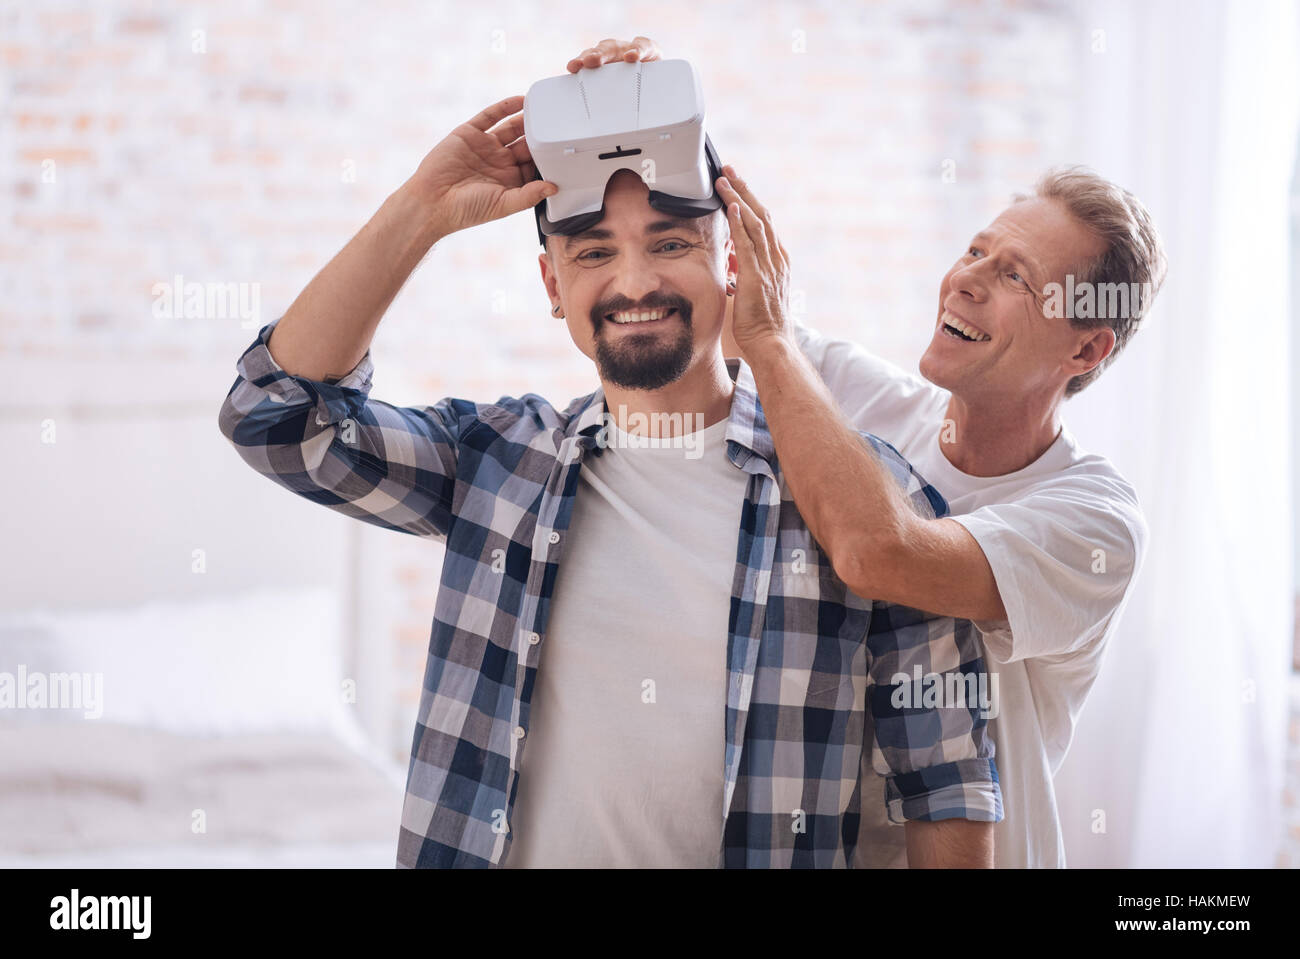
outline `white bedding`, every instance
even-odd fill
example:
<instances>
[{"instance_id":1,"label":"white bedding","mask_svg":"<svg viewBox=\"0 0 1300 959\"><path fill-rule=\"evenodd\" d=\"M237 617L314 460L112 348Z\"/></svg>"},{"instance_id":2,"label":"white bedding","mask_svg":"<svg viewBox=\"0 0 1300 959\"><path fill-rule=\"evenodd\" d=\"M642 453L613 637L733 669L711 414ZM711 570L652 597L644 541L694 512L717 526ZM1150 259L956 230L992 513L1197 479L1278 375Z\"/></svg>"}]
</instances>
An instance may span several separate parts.
<instances>
[{"instance_id":1,"label":"white bedding","mask_svg":"<svg viewBox=\"0 0 1300 959\"><path fill-rule=\"evenodd\" d=\"M403 792L402 769L371 762L328 734L280 732L204 737L121 724L86 721L78 723L0 723L0 867L206 867L359 866L393 868Z\"/></svg>"}]
</instances>

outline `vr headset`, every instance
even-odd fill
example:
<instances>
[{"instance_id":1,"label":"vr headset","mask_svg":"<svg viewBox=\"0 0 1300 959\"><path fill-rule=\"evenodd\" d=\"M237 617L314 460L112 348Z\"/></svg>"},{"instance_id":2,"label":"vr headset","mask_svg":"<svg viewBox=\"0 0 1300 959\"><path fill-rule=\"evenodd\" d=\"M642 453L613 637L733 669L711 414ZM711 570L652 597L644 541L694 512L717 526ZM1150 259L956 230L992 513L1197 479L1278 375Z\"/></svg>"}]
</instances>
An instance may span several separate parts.
<instances>
[{"instance_id":1,"label":"vr headset","mask_svg":"<svg viewBox=\"0 0 1300 959\"><path fill-rule=\"evenodd\" d=\"M724 206L713 183L723 174L715 149L705 131L703 97L697 73L688 60L678 59L634 63L618 62L536 82L527 90L523 110L526 141L541 178L557 184L559 190L535 206L539 241L544 247L547 235L575 235L597 224L604 216L604 192L610 176L623 168L638 173L649 188L648 204L657 211L680 217L700 217Z\"/></svg>"}]
</instances>

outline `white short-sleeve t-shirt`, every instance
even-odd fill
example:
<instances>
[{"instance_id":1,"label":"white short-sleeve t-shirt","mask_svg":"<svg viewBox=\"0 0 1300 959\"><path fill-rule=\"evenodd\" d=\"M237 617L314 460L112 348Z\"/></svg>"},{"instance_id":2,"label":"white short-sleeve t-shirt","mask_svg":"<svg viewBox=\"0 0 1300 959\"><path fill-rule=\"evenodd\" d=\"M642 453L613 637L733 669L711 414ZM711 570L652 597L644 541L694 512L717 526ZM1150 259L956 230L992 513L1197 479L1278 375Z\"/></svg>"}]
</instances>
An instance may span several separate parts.
<instances>
[{"instance_id":1,"label":"white short-sleeve t-shirt","mask_svg":"<svg viewBox=\"0 0 1300 959\"><path fill-rule=\"evenodd\" d=\"M800 346L814 363L852 425L888 441L948 500L951 518L965 527L978 542L990 564L1008 615L1007 620L974 622L984 639L990 671L995 678L995 717L990 719L1006 819L994 827L996 867L1064 867L1065 856L1053 785L1085 699L1099 671L1103 650L1125 607L1145 553L1148 532L1135 491L1105 458L1082 451L1064 424L1052 446L1025 468L1002 476L975 477L956 469L943 453L940 442L950 393L854 345L799 327ZM855 865L905 866L902 832L874 812L881 804L868 801L865 790L882 786L864 783L863 819Z\"/></svg>"}]
</instances>

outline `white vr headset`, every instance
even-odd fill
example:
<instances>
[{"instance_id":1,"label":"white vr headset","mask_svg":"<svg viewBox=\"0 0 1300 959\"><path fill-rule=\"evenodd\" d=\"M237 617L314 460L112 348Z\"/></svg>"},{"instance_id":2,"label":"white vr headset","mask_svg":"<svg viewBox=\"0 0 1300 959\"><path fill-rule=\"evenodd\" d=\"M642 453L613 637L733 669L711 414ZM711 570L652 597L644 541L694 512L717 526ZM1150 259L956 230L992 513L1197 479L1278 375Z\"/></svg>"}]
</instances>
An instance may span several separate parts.
<instances>
[{"instance_id":1,"label":"white vr headset","mask_svg":"<svg viewBox=\"0 0 1300 959\"><path fill-rule=\"evenodd\" d=\"M527 90L523 109L525 136L540 178L557 184L558 191L535 206L539 240L544 246L547 235L576 235L604 218L604 192L610 176L624 168L637 173L649 187L649 206L672 216L701 217L724 206L714 184L723 170L704 128L704 103L698 76L689 60L675 59L634 63L618 62L538 81Z\"/></svg>"}]
</instances>

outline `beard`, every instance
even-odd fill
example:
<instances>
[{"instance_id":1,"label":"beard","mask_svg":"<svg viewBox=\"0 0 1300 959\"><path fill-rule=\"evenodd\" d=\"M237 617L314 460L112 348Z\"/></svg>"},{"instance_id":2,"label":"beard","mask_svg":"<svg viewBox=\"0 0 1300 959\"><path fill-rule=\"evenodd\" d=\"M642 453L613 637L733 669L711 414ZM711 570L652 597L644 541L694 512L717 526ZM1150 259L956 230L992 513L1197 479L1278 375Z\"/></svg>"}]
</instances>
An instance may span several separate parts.
<instances>
[{"instance_id":1,"label":"beard","mask_svg":"<svg viewBox=\"0 0 1300 959\"><path fill-rule=\"evenodd\" d=\"M612 343L600 335L606 324L613 323L600 315L596 317L597 325L595 359L602 379L625 389L653 390L662 388L678 380L688 369L693 353L689 303L672 303L678 312L665 322L675 322L680 318L680 326L676 333L631 333L620 336L617 343Z\"/></svg>"}]
</instances>

